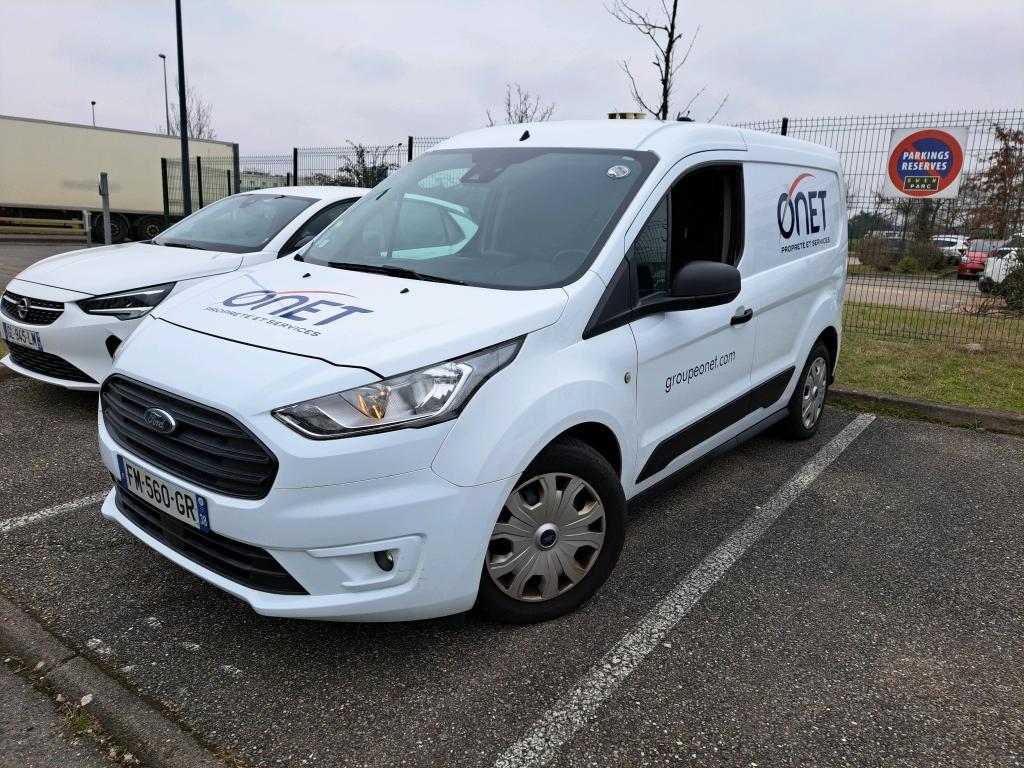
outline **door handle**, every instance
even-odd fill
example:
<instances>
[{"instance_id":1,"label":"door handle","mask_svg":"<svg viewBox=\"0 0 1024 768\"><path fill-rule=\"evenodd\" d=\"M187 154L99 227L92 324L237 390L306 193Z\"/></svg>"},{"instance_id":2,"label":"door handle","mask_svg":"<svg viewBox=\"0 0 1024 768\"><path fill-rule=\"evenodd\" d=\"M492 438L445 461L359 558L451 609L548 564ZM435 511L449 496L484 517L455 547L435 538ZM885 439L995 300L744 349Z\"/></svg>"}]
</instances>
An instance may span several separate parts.
<instances>
[{"instance_id":1,"label":"door handle","mask_svg":"<svg viewBox=\"0 0 1024 768\"><path fill-rule=\"evenodd\" d=\"M753 310L749 308L738 310L731 319L731 325L739 325L747 322L753 317Z\"/></svg>"}]
</instances>

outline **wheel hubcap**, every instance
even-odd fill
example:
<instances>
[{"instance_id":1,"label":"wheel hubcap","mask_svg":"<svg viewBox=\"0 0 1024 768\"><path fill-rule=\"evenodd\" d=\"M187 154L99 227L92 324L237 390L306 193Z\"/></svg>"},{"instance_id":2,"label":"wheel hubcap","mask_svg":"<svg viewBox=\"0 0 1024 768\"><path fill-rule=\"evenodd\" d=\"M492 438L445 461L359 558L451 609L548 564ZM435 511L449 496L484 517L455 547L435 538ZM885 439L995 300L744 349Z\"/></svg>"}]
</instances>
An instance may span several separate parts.
<instances>
[{"instance_id":1,"label":"wheel hubcap","mask_svg":"<svg viewBox=\"0 0 1024 768\"><path fill-rule=\"evenodd\" d=\"M812 429L817 422L822 412L827 388L827 364L823 357L817 357L810 365L804 382L801 408L802 422L805 429Z\"/></svg>"},{"instance_id":2,"label":"wheel hubcap","mask_svg":"<svg viewBox=\"0 0 1024 768\"><path fill-rule=\"evenodd\" d=\"M516 600L537 602L551 599L569 590L583 579L597 560L605 535L606 517L602 502L592 487L578 476L562 473L547 473L529 479L518 486L506 500L490 538L485 568L494 584L506 594Z\"/></svg>"}]
</instances>

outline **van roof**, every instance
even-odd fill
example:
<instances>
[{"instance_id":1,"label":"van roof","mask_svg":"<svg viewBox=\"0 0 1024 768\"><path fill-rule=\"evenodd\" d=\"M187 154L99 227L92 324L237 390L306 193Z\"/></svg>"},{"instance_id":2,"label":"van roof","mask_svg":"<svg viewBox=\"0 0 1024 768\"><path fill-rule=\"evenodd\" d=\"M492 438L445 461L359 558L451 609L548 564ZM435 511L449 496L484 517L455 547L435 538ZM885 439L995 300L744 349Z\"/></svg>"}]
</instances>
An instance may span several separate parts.
<instances>
[{"instance_id":1,"label":"van roof","mask_svg":"<svg viewBox=\"0 0 1024 768\"><path fill-rule=\"evenodd\" d=\"M678 121L640 120L582 120L578 121L557 121L497 126L470 131L453 137L435 146L434 150L470 148L523 146L639 150L650 150L665 158L711 149L746 150L756 147L761 149L795 151L807 157L817 156L825 167L838 167L838 154L829 148L784 136L723 125ZM529 131L529 138L521 142L524 131Z\"/></svg>"}]
</instances>

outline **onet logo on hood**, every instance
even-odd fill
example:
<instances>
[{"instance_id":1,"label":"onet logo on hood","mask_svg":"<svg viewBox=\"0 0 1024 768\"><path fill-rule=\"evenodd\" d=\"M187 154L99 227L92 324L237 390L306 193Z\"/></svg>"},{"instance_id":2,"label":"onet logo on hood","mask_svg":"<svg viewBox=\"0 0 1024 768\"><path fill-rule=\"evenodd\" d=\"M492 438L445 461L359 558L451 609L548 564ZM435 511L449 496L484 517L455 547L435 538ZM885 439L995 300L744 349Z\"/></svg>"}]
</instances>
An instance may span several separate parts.
<instances>
[{"instance_id":1,"label":"onet logo on hood","mask_svg":"<svg viewBox=\"0 0 1024 768\"><path fill-rule=\"evenodd\" d=\"M784 239L788 239L795 233L799 235L817 233L825 230L827 226L825 204L826 190L822 189L805 192L797 190L798 185L805 179L814 179L814 175L806 172L798 175L791 184L788 191L780 195L777 206L777 217L779 232ZM817 220L820 214L820 225Z\"/></svg>"},{"instance_id":2,"label":"onet logo on hood","mask_svg":"<svg viewBox=\"0 0 1024 768\"><path fill-rule=\"evenodd\" d=\"M334 300L315 298L320 295L330 295L357 298L348 294L329 291L286 291L258 290L245 292L229 297L222 302L223 306L234 308L245 308L247 313L254 313L273 316L280 319L300 323L310 323L314 326L324 326L355 314L372 313L373 310Z\"/></svg>"}]
</instances>

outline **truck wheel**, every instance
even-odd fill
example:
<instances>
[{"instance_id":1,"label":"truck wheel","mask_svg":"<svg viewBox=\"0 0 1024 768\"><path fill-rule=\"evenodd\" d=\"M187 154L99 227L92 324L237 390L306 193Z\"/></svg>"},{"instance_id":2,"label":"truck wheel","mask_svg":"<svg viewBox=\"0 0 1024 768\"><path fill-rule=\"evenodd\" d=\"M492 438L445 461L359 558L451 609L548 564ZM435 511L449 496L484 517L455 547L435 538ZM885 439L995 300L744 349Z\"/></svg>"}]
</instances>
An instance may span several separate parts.
<instances>
[{"instance_id":1,"label":"truck wheel","mask_svg":"<svg viewBox=\"0 0 1024 768\"><path fill-rule=\"evenodd\" d=\"M618 559L623 544L625 523L625 498L619 479L604 457L588 445L574 438L562 438L548 446L528 467L505 502L492 531L483 566L476 610L497 621L518 624L544 621L566 614L586 602L608 578Z\"/></svg>"},{"instance_id":2,"label":"truck wheel","mask_svg":"<svg viewBox=\"0 0 1024 768\"><path fill-rule=\"evenodd\" d=\"M828 389L830 366L830 356L826 345L819 341L813 347L802 371L794 392L789 402L787 418L781 423L783 434L792 439L808 439L818 431Z\"/></svg>"},{"instance_id":3,"label":"truck wheel","mask_svg":"<svg viewBox=\"0 0 1024 768\"><path fill-rule=\"evenodd\" d=\"M110 216L111 238L111 243L114 244L122 243L130 237L130 228L127 219L121 214L112 213ZM93 242L102 244L104 242L103 221L103 217L101 213L92 215L92 238Z\"/></svg>"},{"instance_id":4,"label":"truck wheel","mask_svg":"<svg viewBox=\"0 0 1024 768\"><path fill-rule=\"evenodd\" d=\"M139 219L135 226L135 236L137 240L151 240L162 232L164 228L163 223L163 218L156 216L144 216Z\"/></svg>"}]
</instances>

